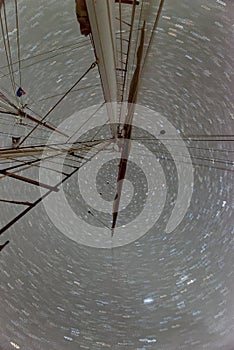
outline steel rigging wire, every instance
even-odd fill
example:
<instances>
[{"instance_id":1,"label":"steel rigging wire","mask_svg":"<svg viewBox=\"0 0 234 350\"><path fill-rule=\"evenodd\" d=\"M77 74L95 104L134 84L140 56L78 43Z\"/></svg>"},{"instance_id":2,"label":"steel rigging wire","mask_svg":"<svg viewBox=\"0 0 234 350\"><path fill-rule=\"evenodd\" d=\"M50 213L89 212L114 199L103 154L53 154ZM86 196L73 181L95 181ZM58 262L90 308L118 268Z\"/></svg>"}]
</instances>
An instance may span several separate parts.
<instances>
[{"instance_id":1,"label":"steel rigging wire","mask_svg":"<svg viewBox=\"0 0 234 350\"><path fill-rule=\"evenodd\" d=\"M3 5L4 23L2 17L2 13L0 10L0 17L1 29L4 47L7 63L7 67L8 69L12 87L13 93L15 96L16 87L13 70L11 53L10 46L8 30L7 21L6 10L5 5L5 1L3 1ZM5 33L6 30L6 35ZM5 25L5 29L4 27Z\"/></svg>"},{"instance_id":2,"label":"steel rigging wire","mask_svg":"<svg viewBox=\"0 0 234 350\"><path fill-rule=\"evenodd\" d=\"M22 83L21 66L21 60L20 43L20 39L19 24L18 7L17 0L15 0L15 8L16 22L17 38L17 48L18 58L19 74L19 85L21 88ZM12 65L13 67L13 62Z\"/></svg>"},{"instance_id":3,"label":"steel rigging wire","mask_svg":"<svg viewBox=\"0 0 234 350\"><path fill-rule=\"evenodd\" d=\"M56 57L60 55L64 54L68 52L72 52L69 49L61 53L58 53L49 57L47 57L32 63L25 66L21 67L21 71L22 70L29 68L42 62L46 62L48 60ZM87 43L81 46L80 45L75 48L76 49L78 49L82 47L89 46L89 43ZM9 75L9 73L5 74L2 72L1 71L2 75L0 78L1 79ZM37 56L35 56L31 57L24 60L29 60ZM12 64L15 64L19 62L17 60L16 62ZM13 71L14 74L17 71ZM74 48L71 50L74 51ZM21 63L23 60L22 58ZM50 51L53 52L53 50ZM5 67L4 65L3 68Z\"/></svg>"},{"instance_id":4,"label":"steel rigging wire","mask_svg":"<svg viewBox=\"0 0 234 350\"><path fill-rule=\"evenodd\" d=\"M232 136L234 135L216 135L219 137L227 137ZM218 139L213 138L215 139L209 139L207 138L207 141L211 142L212 141L218 141L216 140ZM230 139L220 139L222 140L218 140L219 141L234 141ZM202 159L206 160L210 160L213 161L213 157L212 159L200 158L202 161ZM201 135L196 136L192 135L194 136L190 136L193 137L198 137ZM217 136L215 135L211 135L211 137ZM203 140L195 140L198 141L205 141ZM189 140L191 139L189 138L191 137L187 138ZM221 169L224 170L228 170L226 169ZM202 148L198 148L196 149L200 149ZM222 150L218 150L216 151L220 151ZM167 160L171 160L169 159L167 158ZM206 134L205 137L207 137L207 136ZM147 54L146 57L147 59ZM194 158L195 160L195 157Z\"/></svg>"},{"instance_id":5,"label":"steel rigging wire","mask_svg":"<svg viewBox=\"0 0 234 350\"><path fill-rule=\"evenodd\" d=\"M65 53L70 52L81 47L88 46L90 43L86 40L88 39L84 39L80 40L77 40L76 42L68 44L52 49L52 48L49 50L43 51L37 54L29 56L30 57L21 58L21 63L23 62L30 61L40 56L41 56L53 53L58 52L56 56L48 57L48 59L56 57L57 55L61 55ZM0 69L3 69L9 67L6 65L2 65L1 67L0 65ZM19 62L18 60L13 62L13 65L19 64ZM65 51L59 53L58 51L63 50L61 49L65 49ZM38 61L34 63L36 64L40 62L41 61ZM79 43L83 43L85 45L80 45Z\"/></svg>"},{"instance_id":6,"label":"steel rigging wire","mask_svg":"<svg viewBox=\"0 0 234 350\"><path fill-rule=\"evenodd\" d=\"M73 84L59 100L55 103L43 117L41 120L42 123L51 113L63 100L80 82L90 71L96 67L96 62L93 62L90 66L80 78ZM39 124L37 124L23 139L20 143L19 146L22 145L22 144L37 128Z\"/></svg>"}]
</instances>

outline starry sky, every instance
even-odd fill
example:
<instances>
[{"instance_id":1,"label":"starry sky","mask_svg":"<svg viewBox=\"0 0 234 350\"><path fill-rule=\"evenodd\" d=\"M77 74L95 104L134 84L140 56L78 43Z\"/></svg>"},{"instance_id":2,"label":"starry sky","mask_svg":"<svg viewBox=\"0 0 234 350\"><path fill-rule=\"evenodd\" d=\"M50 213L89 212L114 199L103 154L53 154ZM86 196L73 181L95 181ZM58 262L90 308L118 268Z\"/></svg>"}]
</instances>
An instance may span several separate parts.
<instances>
[{"instance_id":1,"label":"starry sky","mask_svg":"<svg viewBox=\"0 0 234 350\"><path fill-rule=\"evenodd\" d=\"M184 218L172 232L166 232L166 227L178 189L178 178L175 165L162 143L152 143L147 134L134 132L135 139L145 137L144 146L148 152L142 156L157 159L165 175L162 191L167 191L164 207L155 225L139 238L126 245L111 249L101 249L80 244L64 235L50 220L41 203L2 236L12 242L0 254L0 293L1 297L0 328L0 349L50 350L75 349L128 349L133 350L158 349L233 350L234 346L233 330L234 326L233 232L233 132L234 128L233 95L233 21L234 5L233 1L209 0L175 0L166 1L140 86L138 103L166 118L180 136L190 155L193 167L194 180L192 198ZM75 16L73 3L40 0L35 7L30 0L20 0L22 56L26 59L22 62L23 87L29 94L31 108L46 112L57 96L71 86L78 71L80 75L93 61L93 52L88 40L81 37ZM64 103L51 116L50 121L58 125L64 117L89 106L99 104L103 101L98 72L96 68L81 82L81 89L67 97ZM157 166L147 167L148 173L144 175L133 163L128 169L129 193L134 193L132 205L128 206L123 218L125 224L137 215L142 203L147 200L147 178L157 176ZM63 187L70 204L76 212L97 226L108 225L108 216L103 215L102 220L95 224L95 217L90 218L87 205L81 201L76 178L71 178ZM112 182L117 166L117 162L109 162L98 174L97 189L107 201L114 192ZM40 191L25 185L18 187L15 180L7 179L0 188L1 197L9 193L17 198L34 198ZM13 206L1 206L1 222L19 210ZM38 132L36 142L40 142L47 137L46 132ZM0 79L0 86L7 84L7 77ZM0 73L4 72L2 49ZM171 138L167 131L160 136ZM179 146L174 152L181 155ZM157 208L156 201L151 207Z\"/></svg>"}]
</instances>

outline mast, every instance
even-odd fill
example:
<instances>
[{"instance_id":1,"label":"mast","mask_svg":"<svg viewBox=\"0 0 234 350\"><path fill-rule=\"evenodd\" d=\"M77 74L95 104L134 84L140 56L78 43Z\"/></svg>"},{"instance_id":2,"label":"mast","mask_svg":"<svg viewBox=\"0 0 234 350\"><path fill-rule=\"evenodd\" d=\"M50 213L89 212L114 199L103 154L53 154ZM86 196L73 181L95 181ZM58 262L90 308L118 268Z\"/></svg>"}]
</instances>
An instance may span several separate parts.
<instances>
[{"instance_id":1,"label":"mast","mask_svg":"<svg viewBox=\"0 0 234 350\"><path fill-rule=\"evenodd\" d=\"M112 233L112 237L113 235L117 220L120 202L123 184L123 181L125 178L129 156L131 148L132 121L134 114L134 105L136 102L137 98L139 81L141 69L144 43L145 22L141 31L141 35L140 42L137 53L137 63L131 82L129 91L128 102L128 112L126 117L123 131L124 133L123 135L124 139L120 162L119 164L119 168L117 182L116 192L113 205Z\"/></svg>"},{"instance_id":2,"label":"mast","mask_svg":"<svg viewBox=\"0 0 234 350\"><path fill-rule=\"evenodd\" d=\"M57 189L58 185L48 187L48 184L42 184L20 173L30 167L37 166L41 160L41 148L34 145L24 147L20 146L35 130L39 126L55 132L54 127L44 121L51 112L91 69L98 65L104 97L111 126L112 138L108 141L121 143L121 158L117 180L115 201L113 205L112 226L112 235L113 235L117 220L123 182L126 172L131 143L132 121L134 114L134 104L137 100L138 86L145 61L147 42L147 24L143 10L144 4L147 10L150 3L133 0L76 0L77 17L81 27L81 33L90 36L94 49L96 61L40 120L34 116L26 105L17 106L4 92L0 91L0 113L29 121L37 125L24 137L19 146L1 150L0 158L7 161L11 159L17 160L17 167L0 169L1 178L10 177L22 182L48 189L48 194ZM28 203L5 198L0 199L4 203L11 203L23 205L27 207L23 212L0 230L0 234L4 232L35 206L42 198L34 203ZM46 146L49 159L59 158L64 146L60 144L50 148ZM76 151L80 153L82 149L78 148L68 154L74 164L73 171L77 172L82 164L76 165L77 158L86 159L73 153ZM129 104L126 116L124 108L122 114L120 103L125 101ZM5 5L4 0L0 0L0 8ZM62 174L68 179L72 174ZM60 134L65 135L62 131L56 130Z\"/></svg>"},{"instance_id":3,"label":"mast","mask_svg":"<svg viewBox=\"0 0 234 350\"><path fill-rule=\"evenodd\" d=\"M105 102L118 102L115 104L111 103L106 105L111 127L112 136L118 143L118 138L122 138L121 156L117 178L116 191L113 205L111 230L113 235L117 220L122 190L127 168L127 164L131 149L132 122L134 114L134 105L137 101L138 89L142 71L156 30L163 5L164 0L160 0L155 20L153 24L151 32L148 26L148 39L146 39L147 26L146 19L152 11L152 1L145 4L135 0L76 0L78 12L77 17L81 27L81 33L87 36L90 30L91 40L94 48L102 84L103 93ZM122 115L124 112L118 103L124 102L126 99L128 103L128 108L126 116ZM127 18L122 4L131 5L131 15ZM140 5L137 12L136 7Z\"/></svg>"},{"instance_id":4,"label":"mast","mask_svg":"<svg viewBox=\"0 0 234 350\"><path fill-rule=\"evenodd\" d=\"M112 236L113 236L117 221L121 196L122 193L123 183L126 174L128 161L131 149L132 124L134 113L135 108L135 104L137 100L139 84L141 76L148 53L151 46L152 40L157 27L161 12L164 4L164 0L161 0L159 4L158 10L150 37L147 45L147 49L144 55L145 35L145 30L146 24L144 19L143 25L141 31L140 41L137 52L137 59L135 69L131 81L128 93L128 109L123 129L123 144L117 179L116 191L113 205L112 216L112 227L111 225Z\"/></svg>"},{"instance_id":5,"label":"mast","mask_svg":"<svg viewBox=\"0 0 234 350\"><path fill-rule=\"evenodd\" d=\"M102 1L86 0L86 3L88 14L91 30L91 38L94 48L101 80L104 98L107 107L107 111L111 125L112 136L117 138L117 127L112 124L117 123L117 107L115 104L107 102L117 102L117 89L116 66L116 53L114 13L114 2L111 0Z\"/></svg>"}]
</instances>

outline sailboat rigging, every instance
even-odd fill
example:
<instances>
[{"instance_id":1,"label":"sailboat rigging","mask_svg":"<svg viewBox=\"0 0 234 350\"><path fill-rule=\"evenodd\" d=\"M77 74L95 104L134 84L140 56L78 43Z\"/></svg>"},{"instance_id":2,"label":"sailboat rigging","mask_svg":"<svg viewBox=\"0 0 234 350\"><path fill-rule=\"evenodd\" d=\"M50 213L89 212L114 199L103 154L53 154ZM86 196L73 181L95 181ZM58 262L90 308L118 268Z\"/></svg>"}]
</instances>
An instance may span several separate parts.
<instances>
[{"instance_id":1,"label":"sailboat rigging","mask_svg":"<svg viewBox=\"0 0 234 350\"><path fill-rule=\"evenodd\" d=\"M128 111L122 133L124 142L123 143L120 162L119 167L117 182L117 186L116 193L113 206L112 234L113 235L117 220L122 190L123 182L125 178L130 150L131 144L130 144L132 133L132 121L134 114L134 104L136 103L138 86L139 82L139 78L141 67L142 58L143 52L144 38L145 22L141 31L141 35L140 44L137 53L137 62L130 86L128 100Z\"/></svg>"},{"instance_id":2,"label":"sailboat rigging","mask_svg":"<svg viewBox=\"0 0 234 350\"><path fill-rule=\"evenodd\" d=\"M0 110L0 113L17 117L19 117L20 123L22 123L23 119L27 119L50 130L60 134L65 135L64 133L60 131L56 128L43 122L43 120L40 120L32 116L28 113L23 110L28 106L24 106L18 107L12 102L0 91L0 99L6 103L6 109ZM9 107L13 108L13 112L12 110L9 110ZM8 110L7 109L8 106Z\"/></svg>"},{"instance_id":3,"label":"sailboat rigging","mask_svg":"<svg viewBox=\"0 0 234 350\"><path fill-rule=\"evenodd\" d=\"M122 149L116 188L116 192L113 204L113 209L111 231L113 236L117 220L122 188L125 177L128 159L130 151L130 144L132 125L132 121L134 113L134 105L137 100L137 95L140 76L146 56L144 58L144 46L146 46L148 51L154 34L157 28L158 21L161 13L164 1L160 1L156 17L148 43L145 40L145 36L146 26L143 11L144 2L141 3L138 19L136 8L141 2L135 1L126 1L116 0L119 6L119 29L120 39L115 36L116 30L113 29L113 1L101 2L86 1L76 0L77 17L81 27L81 32L84 31L84 35L90 34L94 47L100 74L105 102L115 102L119 103L127 101L129 105L127 116L122 116L122 107L120 106L119 110L113 108L113 104L109 107L108 114L112 123L112 134L118 144L118 139L121 139L122 145ZM126 86L127 78L129 71L131 52L131 44L135 38L134 52L138 46L135 63L135 56L133 59L133 74L128 79L130 86ZM132 6L130 23L122 17L123 10L122 6L123 4ZM126 30L122 29L124 25L130 28L126 38L123 34ZM136 30L137 36L133 39L134 30ZM114 121L117 126L113 129ZM138 32L141 32L139 39Z\"/></svg>"},{"instance_id":4,"label":"sailboat rigging","mask_svg":"<svg viewBox=\"0 0 234 350\"><path fill-rule=\"evenodd\" d=\"M8 222L5 218L0 229L1 235L34 208L46 197L53 193L59 193L62 184L69 179L94 157L111 144L117 146L120 157L114 188L111 221L108 225L110 236L114 235L119 224L120 203L131 147L131 140L140 138L132 134L132 127L134 115L134 106L137 101L139 88L155 35L158 30L159 21L164 7L164 0L137 1L133 0L105 0L101 1L87 0L75 0L77 19L80 25L80 29L85 38L84 47L89 47L93 52L91 64L87 67L85 72L77 74L76 81L70 84L66 91L59 90L57 95L53 90L48 97L43 95L36 101L46 101L54 97L59 99L44 111L34 112L35 108L31 108L31 93L30 88L24 87L24 80L21 74L23 69L48 60L44 58L27 66L23 66L23 61L45 54L39 51L36 55L29 54L25 57L21 56L20 15L18 1L14 0L13 5L6 1L0 0L1 56L5 55L1 65L0 90L0 179L9 185L8 181L13 181L46 190L45 195L29 200L23 197L17 198L6 191L1 195L0 204L6 212L9 207L19 208L16 214L12 212ZM80 86L81 81L98 68L103 98L108 117L109 134L100 137L103 126L102 124L95 135L83 141L72 143L72 137L77 131L57 128L58 120L52 115L78 88L86 90L87 86ZM66 153L66 170L62 170L62 180L53 183L39 182L32 172L40 166L55 174L59 172L51 165L55 162L60 164L64 158ZM233 135L205 135L197 137L193 135L187 135L187 141L233 141ZM233 163L216 158L215 162L223 166L219 168L226 171ZM15 23L10 30L8 5L15 14ZM48 144L48 137L54 133L63 140ZM212 162L214 159L193 156L193 160ZM58 50L65 49L63 55L67 53L70 44L59 46ZM27 90L27 95L17 94L18 89ZM87 118L93 119L98 115L97 111ZM65 118L62 112L58 119ZM173 160L166 154L167 161ZM98 84L88 84L92 88Z\"/></svg>"},{"instance_id":5,"label":"sailboat rigging","mask_svg":"<svg viewBox=\"0 0 234 350\"><path fill-rule=\"evenodd\" d=\"M86 140L83 145L73 145L71 151L69 141L69 137L64 130L60 130L46 121L49 115L96 65L99 71L104 100L110 122L111 140L120 146L121 154L116 186L116 192L113 204L112 224L109 230L113 236L117 222L123 182L125 177L130 148L132 121L134 114L134 105L137 100L138 87L151 42L156 31L158 22L162 9L164 0L148 2L143 1L117 0L96 1L90 0L76 0L76 13L80 26L81 33L85 36L89 36L91 44L94 50L95 61L85 72L40 119L33 116L27 110L27 105L23 104L23 97L17 97L15 102L4 92L0 91L0 114L17 118L21 124L29 121L35 124L26 135L15 136L11 147L3 147L0 151L1 161L12 160L17 164L13 166L4 168L0 170L2 178L8 177L47 189L45 196L48 196L51 192L58 191L61 181L53 186L41 183L34 179L16 173L34 166L41 162L42 167L44 159L59 159L63 152L68 152L68 157L74 162L75 157L79 155L79 161L72 166L71 172L64 174L63 183L91 158L84 155L93 147L93 155L100 151L103 147L96 147L109 140L94 140L88 144ZM17 37L17 45L19 61L19 85L16 84L12 64L10 43L7 31L6 5L4 0L0 0L0 6L5 15L1 19L2 35L8 64L9 74L12 84L14 95L18 88L22 86L20 58L19 28L17 0L15 2ZM52 131L67 137L67 145L57 143L54 147L34 145L32 137L39 127ZM43 200L43 196L32 202L8 199L4 198L0 199L1 203L12 203L27 207L0 229L0 234L2 234L13 225L30 210ZM154 5L157 9L155 17L148 20ZM126 116L122 106L124 102L128 102L128 110ZM46 150L46 158L39 157ZM23 161L18 164L20 158L27 157Z\"/></svg>"}]
</instances>

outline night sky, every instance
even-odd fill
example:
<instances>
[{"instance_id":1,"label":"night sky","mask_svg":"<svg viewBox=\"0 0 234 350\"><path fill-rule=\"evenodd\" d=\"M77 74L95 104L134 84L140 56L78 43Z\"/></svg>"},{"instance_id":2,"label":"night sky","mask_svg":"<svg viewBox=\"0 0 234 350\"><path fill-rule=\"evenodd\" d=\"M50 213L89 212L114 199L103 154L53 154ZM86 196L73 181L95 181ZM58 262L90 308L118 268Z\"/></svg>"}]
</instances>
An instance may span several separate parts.
<instances>
[{"instance_id":1,"label":"night sky","mask_svg":"<svg viewBox=\"0 0 234 350\"><path fill-rule=\"evenodd\" d=\"M126 193L132 200L120 219L119 224L127 224L139 215L142 203L147 203L149 179L158 178L155 201L150 206L157 211L159 203L166 199L156 223L136 239L123 246L106 249L84 245L60 231L49 218L44 207L41 203L1 236L1 243L11 240L0 254L0 349L50 350L77 349L125 349L136 350L157 349L234 350L234 324L233 233L233 133L234 129L233 92L233 56L234 52L233 29L234 2L230 0L175 0L166 1L140 86L138 103L158 115L158 136L152 141L150 134L136 129L133 134L136 140L144 139L138 165L133 160L128 169ZM22 81L30 107L43 115L56 100L53 96L66 91L94 60L89 40L81 37L75 15L73 2L39 0L34 6L30 0L19 0L22 52ZM189 154L193 170L193 187L191 199L184 217L172 231L168 233L167 224L180 187L175 160L166 148L163 140L172 140L177 133L182 142L171 147L172 152L188 165ZM71 93L51 116L50 121L56 125L75 112L103 102L98 70L94 69L81 83L81 90ZM95 227L104 228L110 224L110 216L104 213L100 217L81 197L82 188L78 188L77 175L64 184L64 192L76 214ZM111 201L118 162L109 160L98 173L96 191L107 201ZM16 179L4 179L1 184L0 197L12 196L16 199L31 200L40 195L39 189L25 184L18 186ZM15 206L0 204L1 220L3 224L20 210ZM37 130L35 143L44 142L49 133ZM0 55L1 61L0 74L4 75L5 71L2 44ZM162 116L174 127L171 133L161 121ZM138 170L142 156L151 165ZM0 79L0 86L6 88L9 78ZM77 235L81 228L76 226ZM67 214L61 211L61 218ZM1 134L1 143L5 142Z\"/></svg>"}]
</instances>

